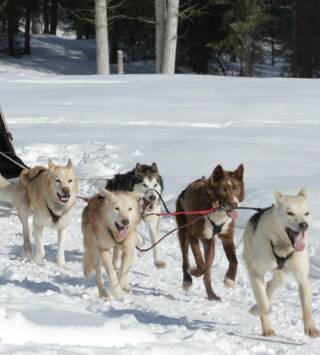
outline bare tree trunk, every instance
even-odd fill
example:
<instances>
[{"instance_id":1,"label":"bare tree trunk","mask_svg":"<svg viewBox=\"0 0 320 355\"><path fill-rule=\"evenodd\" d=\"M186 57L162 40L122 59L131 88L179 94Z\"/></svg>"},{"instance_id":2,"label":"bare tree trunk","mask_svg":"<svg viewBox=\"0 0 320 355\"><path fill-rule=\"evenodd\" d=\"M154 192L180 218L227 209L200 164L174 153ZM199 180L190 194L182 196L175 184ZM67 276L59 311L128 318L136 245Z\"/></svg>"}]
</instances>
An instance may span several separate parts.
<instances>
[{"instance_id":1,"label":"bare tree trunk","mask_svg":"<svg viewBox=\"0 0 320 355\"><path fill-rule=\"evenodd\" d=\"M164 42L163 59L162 68L161 72L168 74L174 74L175 70L176 53L177 41L178 23L179 9L179 0L168 0L167 4L167 8L166 25Z\"/></svg>"},{"instance_id":2,"label":"bare tree trunk","mask_svg":"<svg viewBox=\"0 0 320 355\"><path fill-rule=\"evenodd\" d=\"M16 55L15 46L15 6L16 5L14 1L7 3L7 28L8 44L9 54L10 56L14 56Z\"/></svg>"},{"instance_id":3,"label":"bare tree trunk","mask_svg":"<svg viewBox=\"0 0 320 355\"><path fill-rule=\"evenodd\" d=\"M107 5L106 0L95 0L95 18L96 40L96 58L97 74L110 74L109 63L108 33L107 10Z\"/></svg>"},{"instance_id":4,"label":"bare tree trunk","mask_svg":"<svg viewBox=\"0 0 320 355\"><path fill-rule=\"evenodd\" d=\"M30 54L30 37L31 21L31 17L30 0L25 0L25 24L24 43L24 53L28 55Z\"/></svg>"},{"instance_id":5,"label":"bare tree trunk","mask_svg":"<svg viewBox=\"0 0 320 355\"><path fill-rule=\"evenodd\" d=\"M155 31L156 31L155 37L156 43L155 42L156 62L156 73L160 73L161 71L163 57L164 43L165 28L166 12L166 0L155 0L155 15L156 27Z\"/></svg>"},{"instance_id":6,"label":"bare tree trunk","mask_svg":"<svg viewBox=\"0 0 320 355\"><path fill-rule=\"evenodd\" d=\"M43 11L44 29L44 33L47 34L49 33L49 0L43 0Z\"/></svg>"},{"instance_id":7,"label":"bare tree trunk","mask_svg":"<svg viewBox=\"0 0 320 355\"><path fill-rule=\"evenodd\" d=\"M58 20L58 0L51 0L50 13L50 34L55 35L56 35Z\"/></svg>"},{"instance_id":8,"label":"bare tree trunk","mask_svg":"<svg viewBox=\"0 0 320 355\"><path fill-rule=\"evenodd\" d=\"M117 70L118 74L124 74L124 64L123 51L121 50L117 50Z\"/></svg>"}]
</instances>

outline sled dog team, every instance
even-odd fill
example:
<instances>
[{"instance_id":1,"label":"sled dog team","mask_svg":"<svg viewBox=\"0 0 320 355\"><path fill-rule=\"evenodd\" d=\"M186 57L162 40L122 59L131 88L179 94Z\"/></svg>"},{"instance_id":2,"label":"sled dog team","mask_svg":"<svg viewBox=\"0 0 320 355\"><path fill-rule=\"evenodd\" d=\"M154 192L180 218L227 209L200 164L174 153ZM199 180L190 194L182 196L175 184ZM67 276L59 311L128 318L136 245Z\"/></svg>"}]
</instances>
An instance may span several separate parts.
<instances>
[{"instance_id":1,"label":"sled dog team","mask_svg":"<svg viewBox=\"0 0 320 355\"><path fill-rule=\"evenodd\" d=\"M124 174L117 174L107 182L106 187L90 198L82 214L82 231L84 239L84 251L83 266L85 277L95 271L99 297L107 299L108 295L103 282L101 264L106 268L113 296L121 299L123 292L131 292L128 276L139 240L137 226L143 220L148 227L152 244L159 240L160 217L155 214L160 212L160 198L163 188L163 181L156 164L144 165L138 163L134 169ZM307 232L311 221L311 214L305 190L301 190L295 197L275 192L275 204L253 215L247 223L244 234L244 258L256 303L249 311L254 315L260 316L263 335L268 336L276 335L268 318L271 309L273 292L281 285L288 274L292 274L298 283L303 317L305 334L312 336L319 336L320 332L316 329L312 315L312 294L308 278L309 268ZM176 216L182 259L183 286L186 290L192 286L192 277L203 277L208 299L220 301L219 296L213 291L211 280L211 270L215 254L215 237L220 239L229 264L224 279L225 287L234 287L238 264L234 240L234 229L236 214L236 208L244 199L244 168L241 163L235 171L226 171L218 164L208 178L203 177L189 184L180 194L176 203L176 212L204 210L212 208L217 209L202 218L194 215L180 214ZM50 159L47 167L35 167L29 170L23 170L17 183L10 183L0 176L1 200L5 200L15 207L22 225L25 255L39 263L46 256L43 244L43 228L48 227L57 230L58 238L57 263L61 267L65 266L64 248L66 229L71 222L78 192L78 183L71 160L64 166L57 166ZM155 267L163 268L167 265L160 257L158 247L154 246L153 253ZM29 233L28 216L33 215L33 233L35 244L35 249L33 254ZM189 246L193 254L196 266L192 267L189 261ZM266 283L265 276L267 272L272 272L272 279Z\"/></svg>"}]
</instances>

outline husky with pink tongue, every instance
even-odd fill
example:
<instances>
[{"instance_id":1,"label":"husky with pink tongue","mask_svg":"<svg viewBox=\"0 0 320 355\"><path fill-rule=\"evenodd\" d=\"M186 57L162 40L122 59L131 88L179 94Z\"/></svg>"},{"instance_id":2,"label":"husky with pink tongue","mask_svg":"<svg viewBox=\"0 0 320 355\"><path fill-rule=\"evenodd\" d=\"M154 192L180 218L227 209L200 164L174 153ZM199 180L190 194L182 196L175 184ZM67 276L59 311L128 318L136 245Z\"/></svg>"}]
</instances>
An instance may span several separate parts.
<instances>
[{"instance_id":1,"label":"husky with pink tongue","mask_svg":"<svg viewBox=\"0 0 320 355\"><path fill-rule=\"evenodd\" d=\"M137 192L112 192L101 188L100 193L89 199L88 204L84 209L82 216L82 230L84 238L84 258L83 265L84 273L88 278L95 270L99 297L107 299L108 295L104 285L100 263L104 266L108 274L110 285L113 295L117 299L121 299L123 295L123 291L130 292L131 288L128 282L128 274L133 262L135 248L139 240L139 236L136 229L141 220L141 209L139 201L145 195ZM120 250L122 254L120 269L118 272L114 267L113 262L113 254Z\"/></svg>"},{"instance_id":2,"label":"husky with pink tongue","mask_svg":"<svg viewBox=\"0 0 320 355\"><path fill-rule=\"evenodd\" d=\"M251 314L260 316L263 336L274 336L275 332L268 318L272 305L271 301L273 293L283 282L289 273L294 276L298 284L304 324L304 331L308 336L319 337L320 333L315 326L312 314L312 295L310 283L308 278L309 270L308 245L307 233L311 220L311 215L306 192L302 190L295 196L285 195L279 192L275 192L275 204L251 217L246 226L244 234L244 258L247 268L256 303L250 310ZM272 272L273 278L265 284L265 276L267 272Z\"/></svg>"}]
</instances>

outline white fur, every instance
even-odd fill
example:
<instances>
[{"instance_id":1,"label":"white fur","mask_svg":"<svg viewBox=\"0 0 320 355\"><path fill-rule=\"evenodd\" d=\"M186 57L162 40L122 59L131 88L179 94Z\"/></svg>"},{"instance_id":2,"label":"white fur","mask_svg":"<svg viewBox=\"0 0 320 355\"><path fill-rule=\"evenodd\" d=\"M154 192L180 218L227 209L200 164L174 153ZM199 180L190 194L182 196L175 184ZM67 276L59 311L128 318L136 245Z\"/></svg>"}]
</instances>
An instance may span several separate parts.
<instances>
[{"instance_id":1,"label":"white fur","mask_svg":"<svg viewBox=\"0 0 320 355\"><path fill-rule=\"evenodd\" d=\"M134 191L136 191L145 194L146 199L150 200L150 195L156 196L156 201L155 199L154 205L152 209L147 208L146 214L160 213L161 209L159 196L152 190L156 190L161 195L161 187L156 178L149 180L148 178L144 178L142 182L134 186ZM152 244L156 243L160 237L160 217L152 215L153 216L148 216L144 218L144 222L147 224L149 232L150 238ZM153 252L154 264L159 268L164 268L167 264L161 260L159 253L159 249L158 245L153 248Z\"/></svg>"},{"instance_id":2,"label":"white fur","mask_svg":"<svg viewBox=\"0 0 320 355\"><path fill-rule=\"evenodd\" d=\"M274 335L275 333L267 316L271 311L271 301L274 290L282 284L289 272L293 274L299 285L301 304L303 312L304 326L305 333L312 336L319 336L319 333L315 327L312 315L312 298L310 284L308 279L309 265L307 246L307 234L305 231L305 247L303 251L295 251L293 255L287 261L283 269L279 270L272 249L270 241L274 244L277 255L285 257L294 250L285 228L288 227L294 230L298 230L299 223L304 222L309 224L311 220L308 202L305 191L301 190L297 196L286 196L278 192L275 193L276 204L262 215L255 231L252 224L249 220L246 226L244 234L244 257L253 291L257 304L251 308L251 314L260 316L262 325L263 335ZM265 274L269 271L273 273L273 278L265 285ZM293 216L288 215L288 212L293 212Z\"/></svg>"},{"instance_id":3,"label":"white fur","mask_svg":"<svg viewBox=\"0 0 320 355\"><path fill-rule=\"evenodd\" d=\"M232 221L232 220L225 211L219 211L217 212L209 213L208 218L218 226L223 225L222 229L220 234L222 235L227 233L229 225ZM213 237L212 228L210 221L209 222L207 218L205 220L205 224L203 232L203 237L206 239L210 239Z\"/></svg>"}]
</instances>

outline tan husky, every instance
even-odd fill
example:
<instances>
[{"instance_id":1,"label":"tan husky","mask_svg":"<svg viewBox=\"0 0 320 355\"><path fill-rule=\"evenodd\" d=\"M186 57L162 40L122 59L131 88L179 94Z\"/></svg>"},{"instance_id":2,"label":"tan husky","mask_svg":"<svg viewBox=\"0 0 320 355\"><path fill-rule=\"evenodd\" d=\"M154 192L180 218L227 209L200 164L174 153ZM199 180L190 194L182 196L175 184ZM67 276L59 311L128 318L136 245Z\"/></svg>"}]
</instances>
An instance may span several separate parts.
<instances>
[{"instance_id":1,"label":"tan husky","mask_svg":"<svg viewBox=\"0 0 320 355\"><path fill-rule=\"evenodd\" d=\"M138 243L139 237L136 229L141 220L141 208L138 201L145 195L134 192L111 192L102 188L100 193L89 200L88 205L83 211L82 220L82 230L84 238L84 274L88 277L94 270L96 273L96 280L100 298L108 298L103 282L100 264L102 262L108 274L113 296L117 299L122 298L122 291L130 292L130 287L128 281L128 273L132 264L135 248ZM115 254L119 248L122 252L122 257L119 276L113 264L113 250L115 246Z\"/></svg>"},{"instance_id":2,"label":"tan husky","mask_svg":"<svg viewBox=\"0 0 320 355\"><path fill-rule=\"evenodd\" d=\"M30 214L33 214L33 234L35 241L35 253L34 260L39 263L45 255L42 237L44 227L51 227L58 231L58 241L57 262L62 268L65 264L64 247L64 242L66 235L66 228L70 224L74 209L78 190L78 185L71 160L69 160L66 166L56 166L50 159L48 162L48 168L38 166L29 170L26 169L22 171L17 185L13 192L13 204L17 209L19 218L21 222L23 230L24 246L25 253L27 257L31 257L32 253L32 247L29 234L28 218Z\"/></svg>"}]
</instances>

